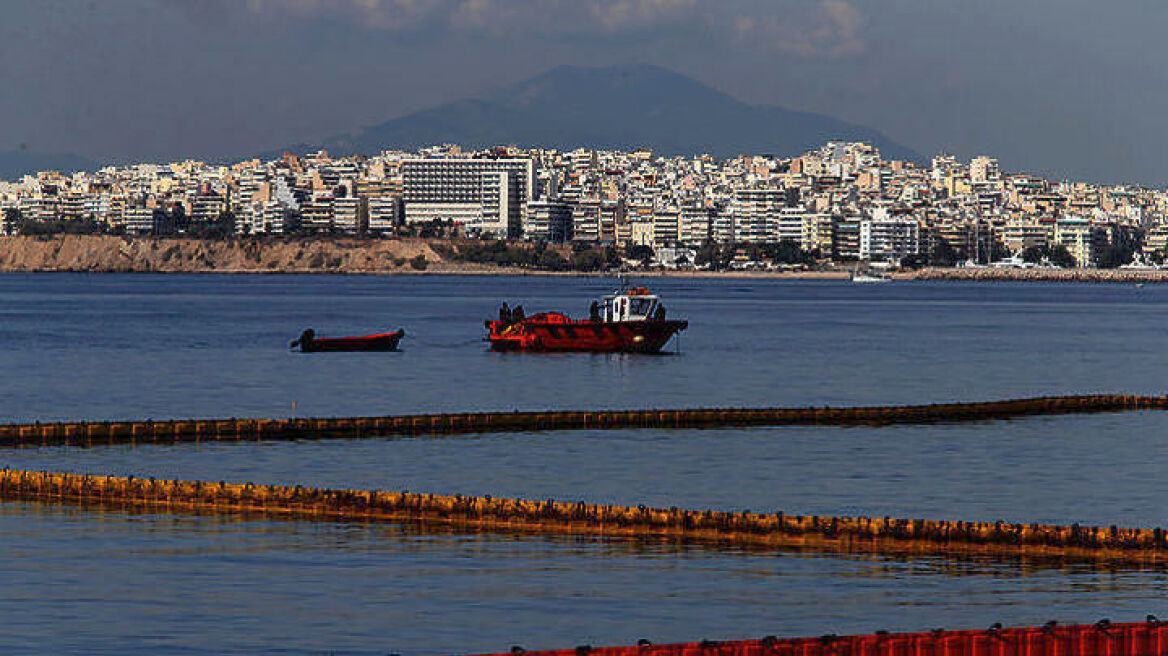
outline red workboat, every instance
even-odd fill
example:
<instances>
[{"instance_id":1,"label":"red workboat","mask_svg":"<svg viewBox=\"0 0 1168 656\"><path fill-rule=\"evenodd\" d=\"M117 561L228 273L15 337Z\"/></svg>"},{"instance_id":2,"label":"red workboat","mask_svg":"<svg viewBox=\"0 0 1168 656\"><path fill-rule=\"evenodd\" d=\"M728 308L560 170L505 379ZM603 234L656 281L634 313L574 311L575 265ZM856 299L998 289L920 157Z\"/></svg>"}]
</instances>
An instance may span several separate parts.
<instances>
[{"instance_id":1,"label":"red workboat","mask_svg":"<svg viewBox=\"0 0 1168 656\"><path fill-rule=\"evenodd\" d=\"M591 317L586 320L573 319L566 315L554 312L540 313L529 317L501 316L499 320L489 320L484 323L488 331L487 339L495 351L553 351L658 353L677 332L687 329L688 322L683 320L667 320L660 299L644 288L633 288L619 291L593 303Z\"/></svg>"},{"instance_id":2,"label":"red workboat","mask_svg":"<svg viewBox=\"0 0 1168 656\"><path fill-rule=\"evenodd\" d=\"M292 349L299 347L300 351L305 353L318 352L396 351L399 342L404 335L404 330L400 329L394 332L360 336L338 337L332 338L316 337L313 329L307 329L295 340L289 345Z\"/></svg>"}]
</instances>

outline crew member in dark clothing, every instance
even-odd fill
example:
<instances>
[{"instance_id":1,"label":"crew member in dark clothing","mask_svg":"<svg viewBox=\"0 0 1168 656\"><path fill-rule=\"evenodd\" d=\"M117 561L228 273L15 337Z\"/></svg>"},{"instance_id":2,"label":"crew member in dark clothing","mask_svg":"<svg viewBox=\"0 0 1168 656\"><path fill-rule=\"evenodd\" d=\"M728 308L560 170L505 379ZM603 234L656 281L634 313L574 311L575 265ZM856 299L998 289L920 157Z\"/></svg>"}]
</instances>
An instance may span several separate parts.
<instances>
[{"instance_id":1,"label":"crew member in dark clothing","mask_svg":"<svg viewBox=\"0 0 1168 656\"><path fill-rule=\"evenodd\" d=\"M512 312L507 303L504 300L499 310L499 321L504 324L512 324Z\"/></svg>"},{"instance_id":2,"label":"crew member in dark clothing","mask_svg":"<svg viewBox=\"0 0 1168 656\"><path fill-rule=\"evenodd\" d=\"M664 321L666 317L666 307L662 304L659 305L654 313L654 319L658 321Z\"/></svg>"},{"instance_id":3,"label":"crew member in dark clothing","mask_svg":"<svg viewBox=\"0 0 1168 656\"><path fill-rule=\"evenodd\" d=\"M524 311L522 305L518 305L511 311L511 317L512 323L516 323L521 322L525 318Z\"/></svg>"},{"instance_id":4,"label":"crew member in dark clothing","mask_svg":"<svg viewBox=\"0 0 1168 656\"><path fill-rule=\"evenodd\" d=\"M598 301L594 300L591 304L589 312L590 312L590 320L594 322L598 322L601 320L600 315L600 309Z\"/></svg>"}]
</instances>

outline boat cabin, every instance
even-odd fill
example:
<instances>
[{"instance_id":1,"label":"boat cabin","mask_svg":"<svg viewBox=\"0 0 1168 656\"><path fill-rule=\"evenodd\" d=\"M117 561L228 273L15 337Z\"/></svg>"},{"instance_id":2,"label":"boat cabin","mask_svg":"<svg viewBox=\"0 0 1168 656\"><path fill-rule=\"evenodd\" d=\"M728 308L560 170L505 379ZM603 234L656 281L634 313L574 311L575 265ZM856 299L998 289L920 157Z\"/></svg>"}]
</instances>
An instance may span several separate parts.
<instances>
[{"instance_id":1,"label":"boat cabin","mask_svg":"<svg viewBox=\"0 0 1168 656\"><path fill-rule=\"evenodd\" d=\"M637 287L604 296L601 303L600 314L601 320L607 322L642 321L655 318L660 306L659 298L651 293L646 288Z\"/></svg>"}]
</instances>

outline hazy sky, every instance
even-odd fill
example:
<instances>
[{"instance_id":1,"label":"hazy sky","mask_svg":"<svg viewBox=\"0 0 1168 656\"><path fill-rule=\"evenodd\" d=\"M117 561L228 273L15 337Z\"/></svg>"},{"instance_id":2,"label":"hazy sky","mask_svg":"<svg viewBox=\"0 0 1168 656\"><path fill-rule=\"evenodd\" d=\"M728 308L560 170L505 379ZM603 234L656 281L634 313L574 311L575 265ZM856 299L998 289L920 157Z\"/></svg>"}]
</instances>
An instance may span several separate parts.
<instances>
[{"instance_id":1,"label":"hazy sky","mask_svg":"<svg viewBox=\"0 0 1168 656\"><path fill-rule=\"evenodd\" d=\"M0 0L0 151L24 146L35 152L72 152L99 159L161 159L239 155L321 138L528 77L558 64L597 65L649 62L673 69L748 102L815 111L872 126L926 155L944 148L961 156L997 154L1004 168L1095 180L1168 184L1168 71L1167 2L1156 0L422 0Z\"/></svg>"}]
</instances>

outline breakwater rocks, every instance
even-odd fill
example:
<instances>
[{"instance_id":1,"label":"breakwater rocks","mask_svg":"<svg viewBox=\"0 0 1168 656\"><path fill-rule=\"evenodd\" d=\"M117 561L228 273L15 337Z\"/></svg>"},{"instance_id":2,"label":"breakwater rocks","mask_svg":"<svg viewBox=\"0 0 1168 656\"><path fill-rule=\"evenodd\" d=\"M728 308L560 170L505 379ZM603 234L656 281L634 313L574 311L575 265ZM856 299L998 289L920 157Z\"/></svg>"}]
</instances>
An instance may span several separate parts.
<instances>
[{"instance_id":1,"label":"breakwater rocks","mask_svg":"<svg viewBox=\"0 0 1168 656\"><path fill-rule=\"evenodd\" d=\"M364 240L340 238L301 239L277 239L243 238L228 240L205 240L190 238L125 237L89 235L0 237L0 272L139 272L324 273L416 273L421 271L410 262L419 256L427 261L426 270L447 270L454 272L467 266L447 263L436 249L423 239Z\"/></svg>"},{"instance_id":2,"label":"breakwater rocks","mask_svg":"<svg viewBox=\"0 0 1168 656\"><path fill-rule=\"evenodd\" d=\"M1168 397L1128 395L1080 395L932 405L796 408L567 411L426 414L368 417L283 419L228 419L98 422L68 422L0 425L0 447L64 445L87 446L121 443L158 443L249 440L279 440L380 437L402 435L486 433L564 430L593 430L711 428L742 426L823 425L878 425L999 420L1024 416L1114 412L1168 409Z\"/></svg>"},{"instance_id":3,"label":"breakwater rocks","mask_svg":"<svg viewBox=\"0 0 1168 656\"><path fill-rule=\"evenodd\" d=\"M1035 282L1040 281L1061 282L1124 283L1168 283L1168 270L1148 269L1065 269L1043 268L1025 269L984 267L986 268L927 268L907 274L897 274L896 277L920 280L1012 281L1021 282Z\"/></svg>"},{"instance_id":4,"label":"breakwater rocks","mask_svg":"<svg viewBox=\"0 0 1168 656\"><path fill-rule=\"evenodd\" d=\"M1164 561L1168 555L1168 535L1161 529L1144 529L854 517L806 516L786 514L651 508L484 497L207 482L6 470L0 471L0 500L29 500L54 503L142 506L154 509L260 513L298 518L353 521L423 521L488 530L607 536L671 538L746 547L778 547L874 553L951 553L1087 559L1113 561Z\"/></svg>"}]
</instances>

